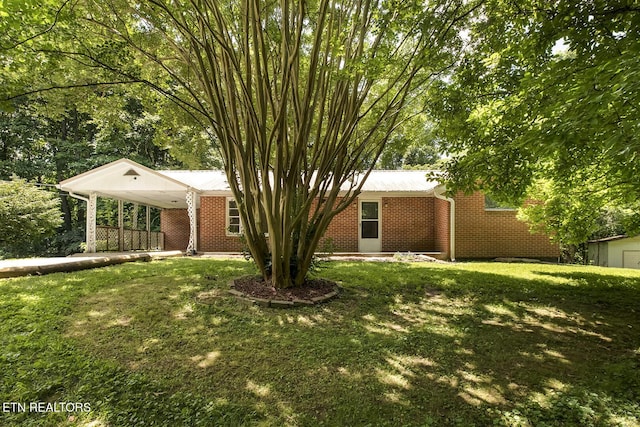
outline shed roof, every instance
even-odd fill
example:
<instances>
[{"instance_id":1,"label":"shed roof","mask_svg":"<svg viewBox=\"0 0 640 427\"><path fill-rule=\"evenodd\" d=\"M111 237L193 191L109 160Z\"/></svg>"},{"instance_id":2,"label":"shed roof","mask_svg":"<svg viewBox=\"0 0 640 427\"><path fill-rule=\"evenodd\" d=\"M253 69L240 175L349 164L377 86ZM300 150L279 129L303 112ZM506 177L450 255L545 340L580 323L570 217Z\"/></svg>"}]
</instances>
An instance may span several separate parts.
<instances>
[{"instance_id":1,"label":"shed roof","mask_svg":"<svg viewBox=\"0 0 640 427\"><path fill-rule=\"evenodd\" d=\"M627 235L618 235L614 236L591 240L588 241L588 243L597 243L615 241L631 237Z\"/></svg>"}]
</instances>

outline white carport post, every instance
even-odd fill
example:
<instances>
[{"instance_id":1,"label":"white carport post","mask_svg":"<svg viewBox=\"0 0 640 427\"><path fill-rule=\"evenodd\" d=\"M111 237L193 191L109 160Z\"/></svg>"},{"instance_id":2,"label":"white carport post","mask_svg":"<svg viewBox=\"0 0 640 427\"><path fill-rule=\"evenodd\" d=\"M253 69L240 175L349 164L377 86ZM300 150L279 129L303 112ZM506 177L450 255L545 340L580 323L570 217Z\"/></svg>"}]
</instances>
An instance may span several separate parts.
<instances>
[{"instance_id":1,"label":"white carport post","mask_svg":"<svg viewBox=\"0 0 640 427\"><path fill-rule=\"evenodd\" d=\"M188 256L189 255L195 254L197 250L197 225L196 202L196 192L189 189L186 194L187 211L189 219L190 227L189 241L186 252Z\"/></svg>"},{"instance_id":2,"label":"white carport post","mask_svg":"<svg viewBox=\"0 0 640 427\"><path fill-rule=\"evenodd\" d=\"M86 228L86 253L94 253L97 251L96 238L96 222L97 200L97 196L95 192L91 192L87 201Z\"/></svg>"},{"instance_id":3,"label":"white carport post","mask_svg":"<svg viewBox=\"0 0 640 427\"><path fill-rule=\"evenodd\" d=\"M150 208L147 204L146 209L145 221L146 225L145 227L146 233L146 246L147 250L151 250L151 242L150 221Z\"/></svg>"},{"instance_id":4,"label":"white carport post","mask_svg":"<svg viewBox=\"0 0 640 427\"><path fill-rule=\"evenodd\" d=\"M122 200L118 200L118 251L123 252L125 248L124 243L124 222L123 211L124 203Z\"/></svg>"}]
</instances>

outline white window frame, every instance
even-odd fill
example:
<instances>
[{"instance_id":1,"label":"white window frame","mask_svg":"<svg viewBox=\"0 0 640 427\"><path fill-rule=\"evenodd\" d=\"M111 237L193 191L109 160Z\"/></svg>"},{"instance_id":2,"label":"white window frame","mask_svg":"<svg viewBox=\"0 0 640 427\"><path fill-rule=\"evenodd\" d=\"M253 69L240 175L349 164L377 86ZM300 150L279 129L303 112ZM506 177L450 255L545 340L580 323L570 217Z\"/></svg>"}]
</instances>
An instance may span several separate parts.
<instances>
[{"instance_id":1,"label":"white window frame","mask_svg":"<svg viewBox=\"0 0 640 427\"><path fill-rule=\"evenodd\" d=\"M226 221L225 228L225 232L227 236L239 236L243 231L243 227L241 218L238 211L239 227L239 232L234 232L230 231L231 221L232 216L230 214L230 202L234 202L236 205L235 209L239 209L237 203L233 197L226 197L225 214Z\"/></svg>"}]
</instances>

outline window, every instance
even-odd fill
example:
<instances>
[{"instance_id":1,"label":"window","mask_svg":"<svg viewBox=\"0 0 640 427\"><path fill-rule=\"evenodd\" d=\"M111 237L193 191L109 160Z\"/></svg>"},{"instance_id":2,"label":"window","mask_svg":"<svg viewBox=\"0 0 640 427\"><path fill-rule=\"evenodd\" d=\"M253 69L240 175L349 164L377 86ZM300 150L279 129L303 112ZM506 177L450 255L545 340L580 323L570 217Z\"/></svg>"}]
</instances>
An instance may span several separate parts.
<instances>
[{"instance_id":1,"label":"window","mask_svg":"<svg viewBox=\"0 0 640 427\"><path fill-rule=\"evenodd\" d=\"M378 239L379 235L379 221L378 202L371 202L361 201L361 239Z\"/></svg>"},{"instance_id":2,"label":"window","mask_svg":"<svg viewBox=\"0 0 640 427\"><path fill-rule=\"evenodd\" d=\"M227 234L232 235L237 235L242 232L242 228L239 211L237 205L236 201L232 198L227 198Z\"/></svg>"},{"instance_id":3,"label":"window","mask_svg":"<svg viewBox=\"0 0 640 427\"><path fill-rule=\"evenodd\" d=\"M485 194L485 210L496 210L513 211L517 210L517 209L511 206L505 205L507 204L502 204L494 200L489 196Z\"/></svg>"}]
</instances>

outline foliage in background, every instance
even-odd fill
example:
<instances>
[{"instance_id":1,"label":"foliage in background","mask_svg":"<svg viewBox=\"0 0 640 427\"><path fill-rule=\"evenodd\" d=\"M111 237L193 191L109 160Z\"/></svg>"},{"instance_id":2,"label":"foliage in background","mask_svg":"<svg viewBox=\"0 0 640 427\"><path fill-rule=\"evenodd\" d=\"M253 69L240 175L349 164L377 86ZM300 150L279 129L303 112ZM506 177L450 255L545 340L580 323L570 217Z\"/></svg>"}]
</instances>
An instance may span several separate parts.
<instances>
[{"instance_id":1,"label":"foliage in background","mask_svg":"<svg viewBox=\"0 0 640 427\"><path fill-rule=\"evenodd\" d=\"M447 143L452 156L446 166L449 187L453 190L485 189L498 199L518 204L529 196L543 196L549 205L524 214L554 233L558 240L569 245L593 236L601 212L613 209L633 210L638 217L637 201L640 197L640 56L640 7L637 2L628 0L551 2L540 0L511 1L505 0L485 1L467 35L468 42L458 66L437 90L441 95L431 109L437 119L439 134ZM626 232L638 232L636 226Z\"/></svg>"},{"instance_id":2,"label":"foliage in background","mask_svg":"<svg viewBox=\"0 0 640 427\"><path fill-rule=\"evenodd\" d=\"M127 157L151 167L167 169L182 165L171 157L167 151L154 144L156 127L136 98L125 98L120 110L94 111L94 116L78 111L80 104L68 105L69 110L48 115L49 100L40 99L25 99L14 103L12 111L0 111L0 179L7 179L13 175L17 175L27 180L51 186L63 180L119 158ZM31 255L67 255L84 240L86 202L77 200L65 194L59 194L63 222L57 231L57 236L46 239L33 246ZM110 217L116 215L116 204L105 204L99 215Z\"/></svg>"},{"instance_id":3,"label":"foliage in background","mask_svg":"<svg viewBox=\"0 0 640 427\"><path fill-rule=\"evenodd\" d=\"M56 229L62 222L59 207L59 201L56 194L39 188L15 176L12 181L0 181L0 256L19 256L32 253L44 239L53 235Z\"/></svg>"},{"instance_id":4,"label":"foliage in background","mask_svg":"<svg viewBox=\"0 0 640 427\"><path fill-rule=\"evenodd\" d=\"M554 241L567 246L577 246L589 240L623 234L628 230L638 229L637 219L640 207L638 203L627 205L633 208L624 209L610 203L607 199L607 195L591 190L588 186L577 188L558 187L552 180L544 182L537 182L529 193L530 197L541 202L525 204L519 211L519 217L531 224L532 231L548 233Z\"/></svg>"},{"instance_id":5,"label":"foliage in background","mask_svg":"<svg viewBox=\"0 0 640 427\"><path fill-rule=\"evenodd\" d=\"M426 114L422 113L416 115L400 125L396 129L390 138L382 153L378 162L375 168L392 170L397 169L433 169L438 165L441 155L440 143L437 138L434 132L433 126Z\"/></svg>"},{"instance_id":6,"label":"foliage in background","mask_svg":"<svg viewBox=\"0 0 640 427\"><path fill-rule=\"evenodd\" d=\"M630 203L621 206L610 200L608 193L592 189L597 183L586 181L584 186L574 187L559 185L555 182L550 180L540 180L532 185L527 195L536 202L525 203L519 210L518 217L529 224L532 232L540 232L549 235L553 241L559 244L562 251L564 260L568 262L587 262L582 253L586 250L586 244L588 240L633 233L640 228L639 220L640 202Z\"/></svg>"}]
</instances>

